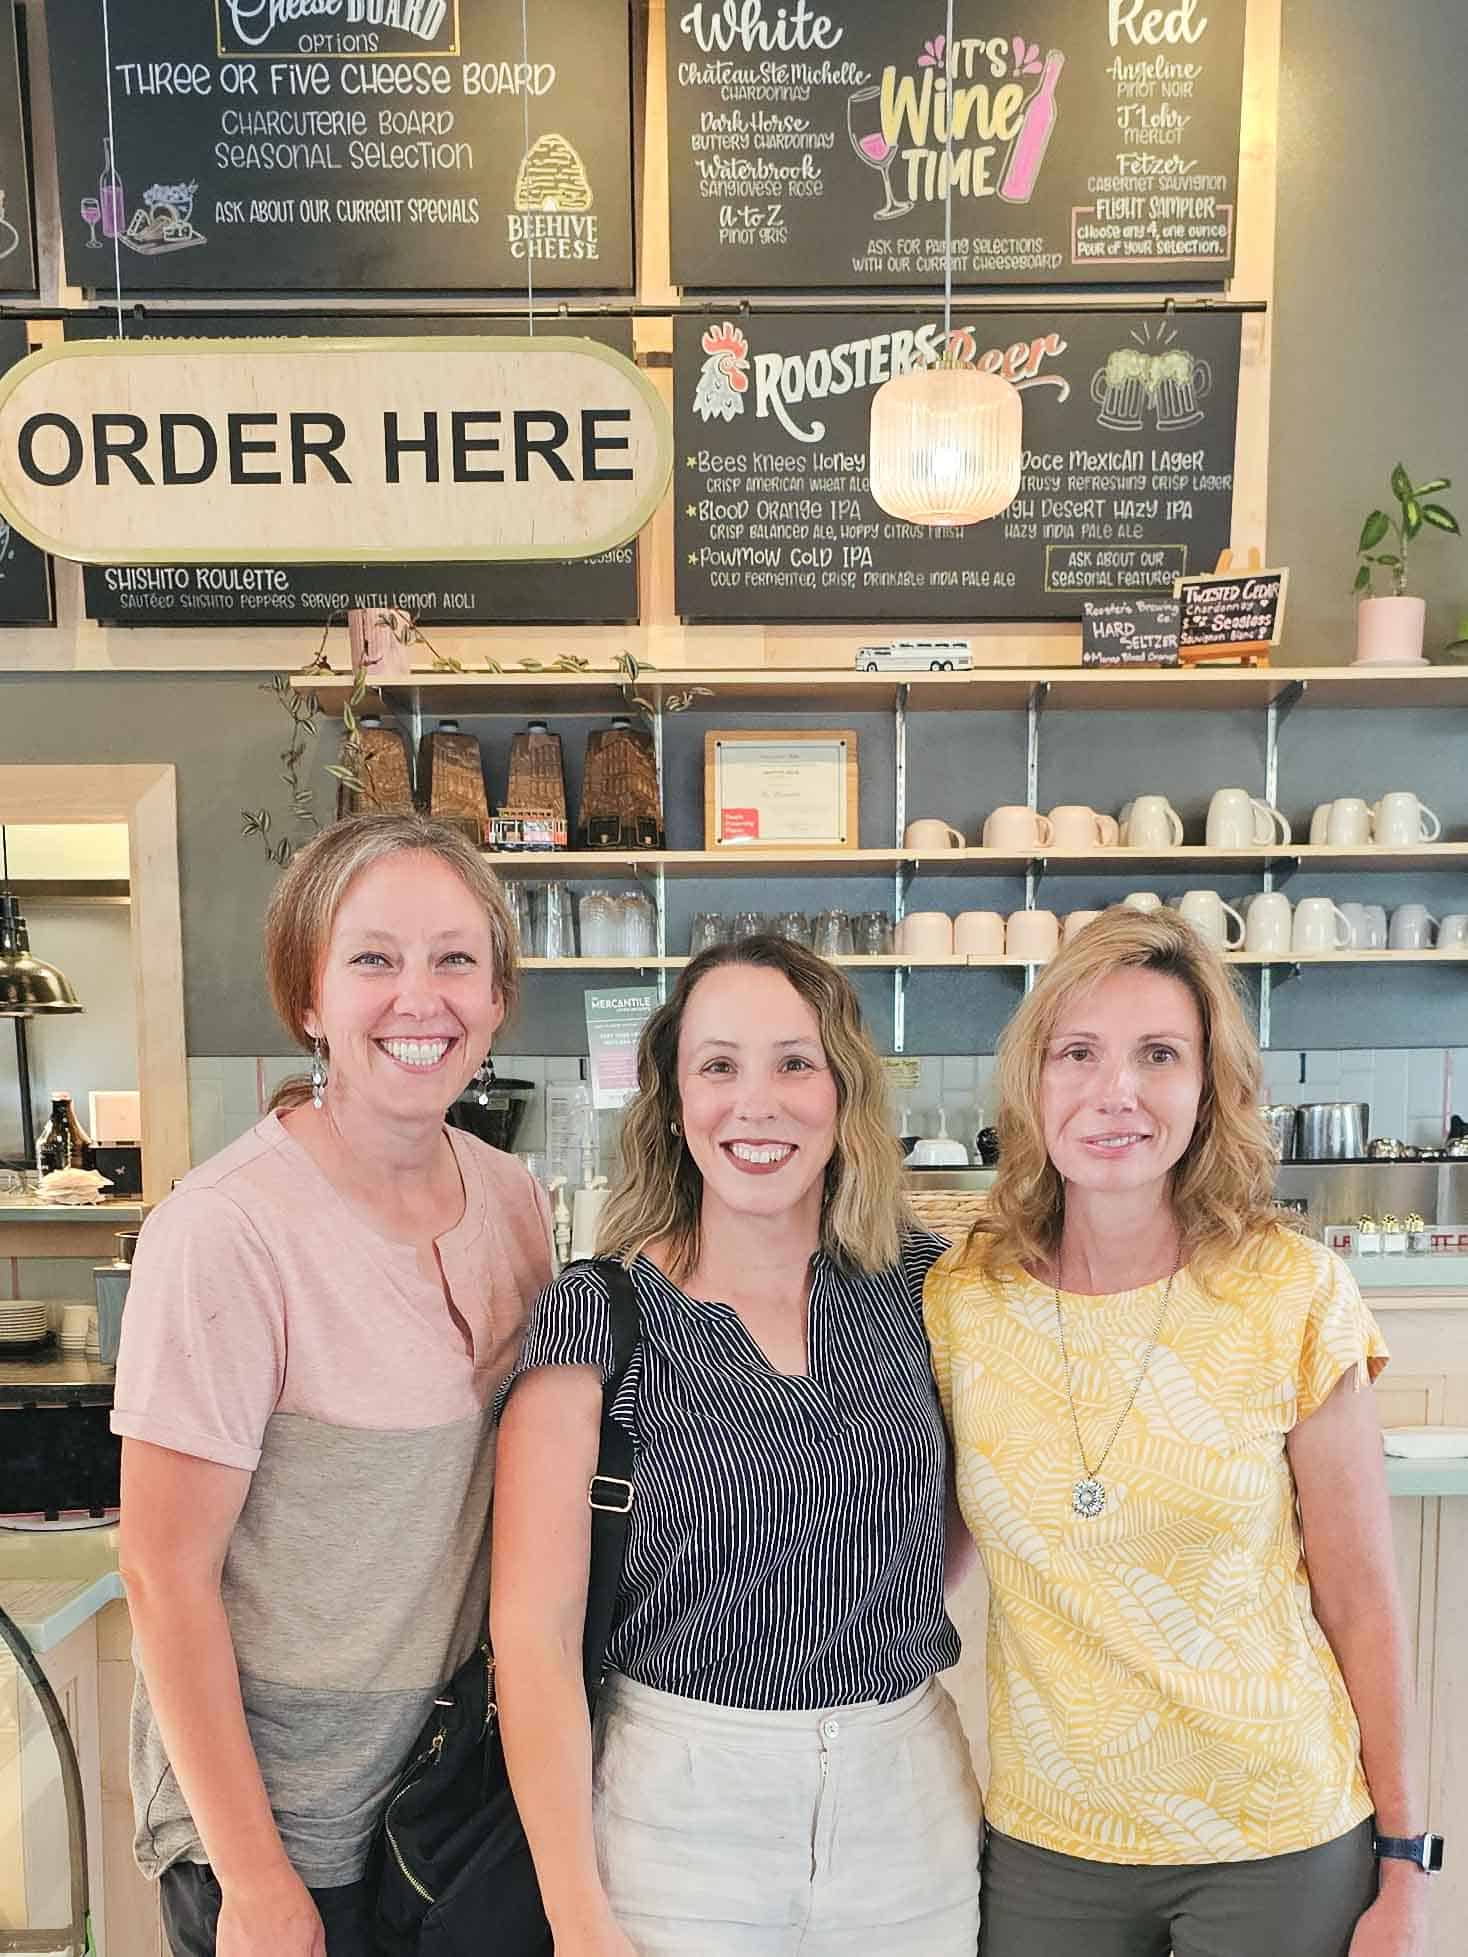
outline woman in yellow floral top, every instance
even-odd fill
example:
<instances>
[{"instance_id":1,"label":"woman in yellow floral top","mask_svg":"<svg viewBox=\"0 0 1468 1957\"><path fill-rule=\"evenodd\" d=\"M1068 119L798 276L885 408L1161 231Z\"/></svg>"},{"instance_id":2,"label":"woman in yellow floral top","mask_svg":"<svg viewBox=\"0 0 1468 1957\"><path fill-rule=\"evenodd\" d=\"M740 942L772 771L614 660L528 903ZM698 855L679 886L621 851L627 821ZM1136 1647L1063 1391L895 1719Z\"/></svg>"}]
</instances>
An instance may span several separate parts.
<instances>
[{"instance_id":1,"label":"woman in yellow floral top","mask_svg":"<svg viewBox=\"0 0 1468 1957\"><path fill-rule=\"evenodd\" d=\"M1377 1418L1367 1384L1386 1362L1386 1348L1348 1270L1331 1252L1281 1224L1272 1204L1273 1157L1259 1116L1259 1055L1221 959L1176 913L1110 909L1049 965L1006 1031L999 1056L1001 1163L985 1224L932 1268L924 1297L936 1375L952 1432L960 1505L988 1571L989 1830L984 1857L982 1957L1420 1957L1427 1876L1378 1838L1414 1838L1425 1825L1406 1757L1410 1680Z\"/></svg>"}]
</instances>

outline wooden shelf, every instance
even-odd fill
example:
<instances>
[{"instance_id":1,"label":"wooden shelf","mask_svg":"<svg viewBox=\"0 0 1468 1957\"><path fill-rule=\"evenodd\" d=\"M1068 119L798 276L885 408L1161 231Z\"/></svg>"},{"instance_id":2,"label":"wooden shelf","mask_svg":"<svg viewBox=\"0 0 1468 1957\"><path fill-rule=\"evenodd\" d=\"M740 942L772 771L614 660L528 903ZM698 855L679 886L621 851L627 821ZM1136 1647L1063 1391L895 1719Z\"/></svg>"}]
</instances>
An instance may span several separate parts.
<instances>
[{"instance_id":1,"label":"wooden shelf","mask_svg":"<svg viewBox=\"0 0 1468 1957\"><path fill-rule=\"evenodd\" d=\"M765 667L738 671L642 668L634 690L657 706L696 687L709 690L690 703L700 715L728 709L756 710L891 711L902 689L910 712L1021 711L1038 691L1046 711L1262 709L1299 685L1301 704L1335 708L1468 708L1468 667L1339 667L1092 669L1078 667L982 668L969 673L865 674L842 668L800 671ZM617 672L422 672L385 684L380 693L390 707L421 710L424 714L600 715L627 710L624 682ZM294 688L315 693L324 711L338 716L352 686L350 675L292 675Z\"/></svg>"},{"instance_id":2,"label":"wooden shelf","mask_svg":"<svg viewBox=\"0 0 1468 1957\"><path fill-rule=\"evenodd\" d=\"M1227 963L1251 967L1287 967L1308 965L1361 966L1388 964L1468 965L1468 951L1442 951L1433 949L1418 951L1386 950L1264 955L1234 950L1224 954ZM956 968L1021 970L1047 962L1007 956L956 956L921 958L898 954L841 956L830 961L845 968L888 970L946 969ZM554 959L527 957L520 960L523 971L554 972L681 969L691 962L689 956L650 956L643 957Z\"/></svg>"},{"instance_id":3,"label":"wooden shelf","mask_svg":"<svg viewBox=\"0 0 1468 1957\"><path fill-rule=\"evenodd\" d=\"M1343 849L1303 844L1233 851L1191 846L1154 850L1113 847L1081 852L1009 852L978 848L930 852L883 849L836 851L762 851L732 847L713 851L585 852L483 852L483 860L502 876L538 880L629 880L663 871L669 877L842 876L882 876L903 869L925 876L948 874L1022 876L1029 870L1071 874L1092 873L1123 876L1176 872L1245 873L1280 864L1312 865L1331 870L1468 869L1468 842L1447 842L1400 849Z\"/></svg>"},{"instance_id":4,"label":"wooden shelf","mask_svg":"<svg viewBox=\"0 0 1468 1957\"><path fill-rule=\"evenodd\" d=\"M482 860L502 876L538 880L588 881L603 878L626 881L658 872L677 877L848 876L889 876L909 858L901 850L761 851L731 849L716 851L581 852L482 852ZM1021 875L1025 859L1015 858Z\"/></svg>"}]
</instances>

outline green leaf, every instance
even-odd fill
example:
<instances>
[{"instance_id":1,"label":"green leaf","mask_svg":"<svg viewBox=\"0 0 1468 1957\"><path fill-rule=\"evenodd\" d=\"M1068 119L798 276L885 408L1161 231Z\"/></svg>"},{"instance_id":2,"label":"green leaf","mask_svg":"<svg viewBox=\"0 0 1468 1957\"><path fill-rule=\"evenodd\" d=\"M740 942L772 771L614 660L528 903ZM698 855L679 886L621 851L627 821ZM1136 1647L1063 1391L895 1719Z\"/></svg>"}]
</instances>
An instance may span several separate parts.
<instances>
[{"instance_id":1,"label":"green leaf","mask_svg":"<svg viewBox=\"0 0 1468 1957\"><path fill-rule=\"evenodd\" d=\"M1423 518L1421 505L1414 496L1408 498L1404 505L1404 528L1406 541L1411 541L1421 530Z\"/></svg>"},{"instance_id":2,"label":"green leaf","mask_svg":"<svg viewBox=\"0 0 1468 1957\"><path fill-rule=\"evenodd\" d=\"M1404 503L1413 495L1413 486L1404 466L1399 463L1394 466L1391 476L1391 486L1392 492L1399 502Z\"/></svg>"},{"instance_id":3,"label":"green leaf","mask_svg":"<svg viewBox=\"0 0 1468 1957\"><path fill-rule=\"evenodd\" d=\"M347 768L334 764L328 764L326 770L329 775L355 790L360 789L361 784L356 776Z\"/></svg>"},{"instance_id":4,"label":"green leaf","mask_svg":"<svg viewBox=\"0 0 1468 1957\"><path fill-rule=\"evenodd\" d=\"M1364 553L1373 550L1386 535L1390 527L1390 520L1386 513L1376 509L1368 517L1363 526L1357 551Z\"/></svg>"},{"instance_id":5,"label":"green leaf","mask_svg":"<svg viewBox=\"0 0 1468 1957\"><path fill-rule=\"evenodd\" d=\"M1421 508L1422 517L1429 525L1454 534L1461 534L1459 522L1450 511L1438 504L1423 504Z\"/></svg>"},{"instance_id":6,"label":"green leaf","mask_svg":"<svg viewBox=\"0 0 1468 1957\"><path fill-rule=\"evenodd\" d=\"M1419 498L1439 492L1452 486L1451 479L1439 478L1417 486L1416 493Z\"/></svg>"},{"instance_id":7,"label":"green leaf","mask_svg":"<svg viewBox=\"0 0 1468 1957\"><path fill-rule=\"evenodd\" d=\"M1368 588L1371 580L1371 573L1369 565L1363 563L1358 568L1355 579L1353 589L1357 594Z\"/></svg>"},{"instance_id":8,"label":"green leaf","mask_svg":"<svg viewBox=\"0 0 1468 1957\"><path fill-rule=\"evenodd\" d=\"M1391 554L1382 554L1375 557L1372 561L1382 566L1396 570L1402 568L1402 559L1398 556Z\"/></svg>"}]
</instances>

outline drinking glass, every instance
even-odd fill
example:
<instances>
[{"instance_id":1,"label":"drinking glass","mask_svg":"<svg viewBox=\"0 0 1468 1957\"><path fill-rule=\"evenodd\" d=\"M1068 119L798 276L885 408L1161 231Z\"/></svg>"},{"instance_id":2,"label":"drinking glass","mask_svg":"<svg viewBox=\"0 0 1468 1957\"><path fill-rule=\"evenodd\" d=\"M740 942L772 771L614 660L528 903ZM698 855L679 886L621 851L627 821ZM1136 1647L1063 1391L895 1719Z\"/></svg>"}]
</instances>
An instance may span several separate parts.
<instances>
[{"instance_id":1,"label":"drinking glass","mask_svg":"<svg viewBox=\"0 0 1468 1957\"><path fill-rule=\"evenodd\" d=\"M621 953L628 957L644 957L654 955L656 948L656 913L651 899L642 891L630 891L623 896L621 902Z\"/></svg>"},{"instance_id":2,"label":"drinking glass","mask_svg":"<svg viewBox=\"0 0 1468 1957\"><path fill-rule=\"evenodd\" d=\"M90 234L87 244L89 248L101 249L101 242L96 233L96 227L101 218L100 200L95 196L84 196L80 203L80 215L89 228Z\"/></svg>"},{"instance_id":3,"label":"drinking glass","mask_svg":"<svg viewBox=\"0 0 1468 1957\"><path fill-rule=\"evenodd\" d=\"M518 948L523 956L533 955L533 931L528 886L518 881L506 881L504 885L507 903L515 929Z\"/></svg>"},{"instance_id":4,"label":"drinking glass","mask_svg":"<svg viewBox=\"0 0 1468 1957\"><path fill-rule=\"evenodd\" d=\"M830 910L819 914L814 922L813 947L820 955L830 958L853 955L854 945L850 916L843 910Z\"/></svg>"},{"instance_id":5,"label":"drinking glass","mask_svg":"<svg viewBox=\"0 0 1468 1957\"><path fill-rule=\"evenodd\" d=\"M697 913L693 920L690 933L689 956L693 957L726 941L724 919L718 913Z\"/></svg>"},{"instance_id":6,"label":"drinking glass","mask_svg":"<svg viewBox=\"0 0 1468 1957\"><path fill-rule=\"evenodd\" d=\"M891 954L893 946L892 926L890 916L886 911L879 910L858 914L853 933L856 952L861 955L878 956Z\"/></svg>"},{"instance_id":7,"label":"drinking glass","mask_svg":"<svg viewBox=\"0 0 1468 1957\"><path fill-rule=\"evenodd\" d=\"M812 943L811 919L803 912L786 912L773 919L773 928L778 935L809 949Z\"/></svg>"},{"instance_id":8,"label":"drinking glass","mask_svg":"<svg viewBox=\"0 0 1468 1957\"><path fill-rule=\"evenodd\" d=\"M732 941L737 943L769 933L769 920L765 914L750 911L735 913L731 934Z\"/></svg>"},{"instance_id":9,"label":"drinking glass","mask_svg":"<svg viewBox=\"0 0 1468 1957\"><path fill-rule=\"evenodd\" d=\"M586 892L581 898L579 906L582 954L586 958L604 958L619 955L620 920L617 900L608 890L596 888Z\"/></svg>"},{"instance_id":10,"label":"drinking glass","mask_svg":"<svg viewBox=\"0 0 1468 1957\"><path fill-rule=\"evenodd\" d=\"M532 886L532 909L535 955L550 959L570 958L576 955L573 914L569 889L564 883L554 882Z\"/></svg>"}]
</instances>

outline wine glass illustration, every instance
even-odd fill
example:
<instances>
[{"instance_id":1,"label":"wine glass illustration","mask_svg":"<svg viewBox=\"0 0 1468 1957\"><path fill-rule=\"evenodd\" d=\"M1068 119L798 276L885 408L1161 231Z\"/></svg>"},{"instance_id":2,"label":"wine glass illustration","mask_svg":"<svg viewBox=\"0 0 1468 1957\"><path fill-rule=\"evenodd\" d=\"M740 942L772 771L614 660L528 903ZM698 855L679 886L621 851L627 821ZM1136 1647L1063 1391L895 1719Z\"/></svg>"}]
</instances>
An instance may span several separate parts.
<instances>
[{"instance_id":1,"label":"wine glass illustration","mask_svg":"<svg viewBox=\"0 0 1468 1957\"><path fill-rule=\"evenodd\" d=\"M0 260L9 255L19 245L19 234L15 227L7 220L5 215L6 191L0 187Z\"/></svg>"},{"instance_id":2,"label":"wine glass illustration","mask_svg":"<svg viewBox=\"0 0 1468 1957\"><path fill-rule=\"evenodd\" d=\"M101 217L101 210L99 197L92 195L82 197L80 204L80 215L89 228L90 234L87 245L91 248L101 248L96 229Z\"/></svg>"},{"instance_id":3,"label":"wine glass illustration","mask_svg":"<svg viewBox=\"0 0 1468 1957\"><path fill-rule=\"evenodd\" d=\"M880 103L881 90L878 85L856 90L848 99L848 132L854 149L861 160L881 173L885 192L885 203L873 214L875 219L889 219L905 215L913 209L912 202L894 199L890 175L891 162L897 147L888 141L882 127Z\"/></svg>"}]
</instances>

